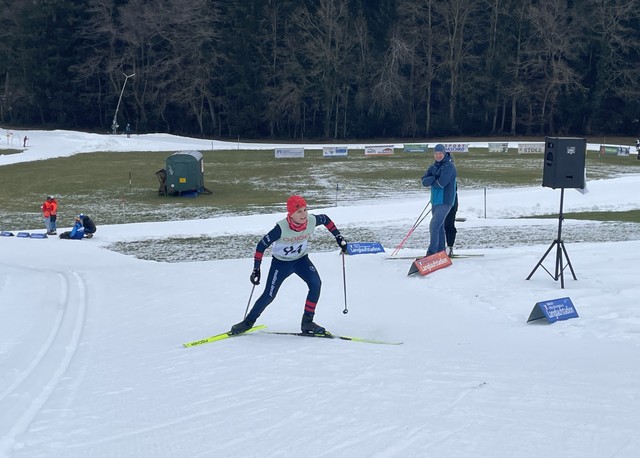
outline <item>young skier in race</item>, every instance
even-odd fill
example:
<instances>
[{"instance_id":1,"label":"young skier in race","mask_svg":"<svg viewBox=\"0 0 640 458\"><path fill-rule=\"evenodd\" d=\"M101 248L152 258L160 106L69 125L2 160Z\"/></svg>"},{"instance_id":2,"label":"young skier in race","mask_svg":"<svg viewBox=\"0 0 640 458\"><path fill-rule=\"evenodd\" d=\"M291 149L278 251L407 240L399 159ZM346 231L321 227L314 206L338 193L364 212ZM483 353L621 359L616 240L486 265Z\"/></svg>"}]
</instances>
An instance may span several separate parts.
<instances>
[{"instance_id":1,"label":"young skier in race","mask_svg":"<svg viewBox=\"0 0 640 458\"><path fill-rule=\"evenodd\" d=\"M259 285L261 276L260 268L265 250L273 244L272 253L272 260L267 279L267 286L243 321L233 325L229 333L233 335L240 334L250 329L265 309L275 298L280 287L286 278L295 273L308 285L309 290L306 298L300 330L304 333L324 335L326 332L325 328L313 322L316 305L320 296L321 284L321 279L314 265L308 257L308 244L311 239L316 226L323 225L335 236L338 245L344 254L347 247L347 243L331 219L326 215L322 214L316 215L308 213L306 201L302 196L292 195L287 201L287 216L276 224L274 228L260 240L256 248L254 259L254 267L249 279L253 285Z\"/></svg>"}]
</instances>

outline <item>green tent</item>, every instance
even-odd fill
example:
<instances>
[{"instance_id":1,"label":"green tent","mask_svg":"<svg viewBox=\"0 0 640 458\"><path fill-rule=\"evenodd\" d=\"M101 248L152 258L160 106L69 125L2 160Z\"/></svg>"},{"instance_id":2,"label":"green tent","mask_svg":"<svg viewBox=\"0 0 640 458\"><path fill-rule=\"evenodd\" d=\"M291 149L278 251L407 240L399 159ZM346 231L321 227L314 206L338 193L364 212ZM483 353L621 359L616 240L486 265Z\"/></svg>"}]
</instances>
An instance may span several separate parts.
<instances>
[{"instance_id":1,"label":"green tent","mask_svg":"<svg viewBox=\"0 0 640 458\"><path fill-rule=\"evenodd\" d=\"M201 192L206 189L204 185L204 164L202 152L197 151L184 151L174 153L166 159L166 191L170 194L178 194L188 192Z\"/></svg>"}]
</instances>

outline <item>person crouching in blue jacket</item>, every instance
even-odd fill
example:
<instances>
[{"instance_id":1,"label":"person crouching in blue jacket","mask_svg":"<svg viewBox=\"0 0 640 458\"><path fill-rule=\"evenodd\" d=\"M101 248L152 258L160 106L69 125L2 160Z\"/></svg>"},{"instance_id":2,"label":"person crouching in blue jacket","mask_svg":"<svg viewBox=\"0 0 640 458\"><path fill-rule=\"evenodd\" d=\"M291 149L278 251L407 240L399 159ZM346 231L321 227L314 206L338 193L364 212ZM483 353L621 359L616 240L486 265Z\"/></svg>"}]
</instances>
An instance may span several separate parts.
<instances>
[{"instance_id":1,"label":"person crouching in blue jacket","mask_svg":"<svg viewBox=\"0 0 640 458\"><path fill-rule=\"evenodd\" d=\"M456 192L456 187L457 171L450 153L446 152L443 144L437 144L434 149L434 162L427 170L422 178L422 185L431 188L431 194L432 216L430 224L430 241L427 253L428 256L444 250L446 246L446 238L444 226L445 220L454 203Z\"/></svg>"},{"instance_id":2,"label":"person crouching in blue jacket","mask_svg":"<svg viewBox=\"0 0 640 458\"><path fill-rule=\"evenodd\" d=\"M72 239L82 239L84 236L84 228L82 222L82 220L78 218L77 216L73 227L69 234L69 238Z\"/></svg>"},{"instance_id":3,"label":"person crouching in blue jacket","mask_svg":"<svg viewBox=\"0 0 640 458\"><path fill-rule=\"evenodd\" d=\"M96 231L96 227L91 218L83 214L79 214L75 219L74 225L71 231L67 231L58 236L63 239L75 239L77 240L85 238L91 238Z\"/></svg>"}]
</instances>

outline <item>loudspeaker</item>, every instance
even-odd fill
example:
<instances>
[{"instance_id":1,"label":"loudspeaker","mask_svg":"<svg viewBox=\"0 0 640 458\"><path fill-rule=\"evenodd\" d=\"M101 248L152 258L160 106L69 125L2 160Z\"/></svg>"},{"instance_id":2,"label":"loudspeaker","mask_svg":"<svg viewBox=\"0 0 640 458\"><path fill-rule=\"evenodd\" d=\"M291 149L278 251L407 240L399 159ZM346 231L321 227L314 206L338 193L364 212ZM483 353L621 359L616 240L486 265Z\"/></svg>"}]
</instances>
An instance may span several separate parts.
<instances>
[{"instance_id":1,"label":"loudspeaker","mask_svg":"<svg viewBox=\"0 0 640 458\"><path fill-rule=\"evenodd\" d=\"M545 144L543 178L542 186L552 188L574 188L581 189L585 187L586 138L571 138L545 137Z\"/></svg>"}]
</instances>

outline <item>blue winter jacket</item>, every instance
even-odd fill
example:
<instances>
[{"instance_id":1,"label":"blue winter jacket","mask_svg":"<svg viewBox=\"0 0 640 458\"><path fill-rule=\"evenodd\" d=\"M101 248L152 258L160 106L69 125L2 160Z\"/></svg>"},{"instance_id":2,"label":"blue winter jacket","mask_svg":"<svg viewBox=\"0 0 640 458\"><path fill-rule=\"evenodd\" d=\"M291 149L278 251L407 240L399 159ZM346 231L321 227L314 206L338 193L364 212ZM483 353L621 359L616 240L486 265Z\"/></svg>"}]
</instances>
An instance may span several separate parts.
<instances>
[{"instance_id":1,"label":"blue winter jacket","mask_svg":"<svg viewBox=\"0 0 640 458\"><path fill-rule=\"evenodd\" d=\"M82 239L84 235L84 228L81 222L80 221L76 221L69 235L70 239Z\"/></svg>"},{"instance_id":2,"label":"blue winter jacket","mask_svg":"<svg viewBox=\"0 0 640 458\"><path fill-rule=\"evenodd\" d=\"M452 206L454 202L456 193L456 187L457 171L451 155L447 152L441 162L435 161L426 171L422 178L422 185L431 188L431 203L433 206L438 205L447 205Z\"/></svg>"}]
</instances>

